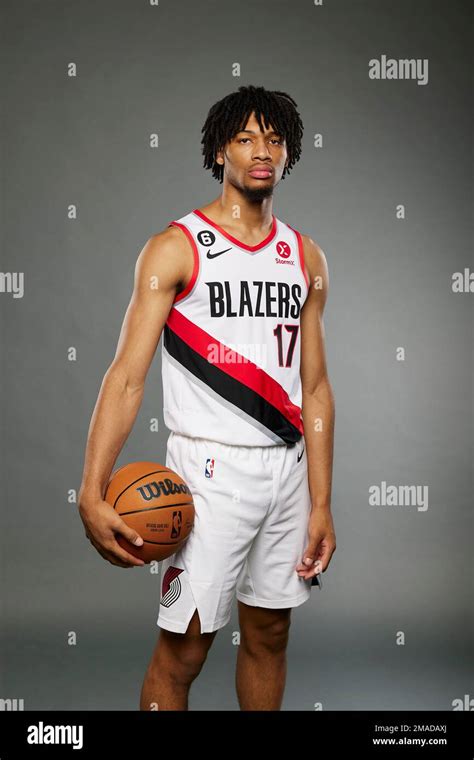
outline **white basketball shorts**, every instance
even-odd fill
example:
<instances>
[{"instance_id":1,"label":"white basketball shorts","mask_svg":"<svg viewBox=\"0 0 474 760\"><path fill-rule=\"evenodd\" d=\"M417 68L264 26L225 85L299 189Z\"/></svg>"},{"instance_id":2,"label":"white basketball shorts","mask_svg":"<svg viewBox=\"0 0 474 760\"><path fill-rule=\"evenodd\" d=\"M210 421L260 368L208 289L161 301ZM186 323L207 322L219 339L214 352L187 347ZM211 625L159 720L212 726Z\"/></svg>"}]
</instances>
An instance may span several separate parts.
<instances>
[{"instance_id":1,"label":"white basketball shorts","mask_svg":"<svg viewBox=\"0 0 474 760\"><path fill-rule=\"evenodd\" d=\"M161 562L161 594L157 625L170 631L185 633L196 608L199 614L202 633L218 630L229 622L234 595L247 605L269 608L286 608L299 606L311 596L311 581L297 576L296 567L302 560L308 537L308 523L311 506L303 437L296 445L252 446L232 445L171 432L167 444L166 465L183 477L192 492L195 509L194 527L184 545L174 554Z\"/></svg>"}]
</instances>

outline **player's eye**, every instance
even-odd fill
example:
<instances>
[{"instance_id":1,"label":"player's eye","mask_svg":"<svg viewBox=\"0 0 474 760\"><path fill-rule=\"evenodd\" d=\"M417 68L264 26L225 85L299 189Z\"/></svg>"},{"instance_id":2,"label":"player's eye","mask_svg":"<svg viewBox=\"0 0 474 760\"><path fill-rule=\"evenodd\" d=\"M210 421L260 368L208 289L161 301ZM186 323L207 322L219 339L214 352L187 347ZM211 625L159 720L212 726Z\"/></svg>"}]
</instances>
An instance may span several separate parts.
<instances>
[{"instance_id":1,"label":"player's eye","mask_svg":"<svg viewBox=\"0 0 474 760\"><path fill-rule=\"evenodd\" d=\"M278 138L272 138L270 141L270 142L275 143L279 145L281 145L283 144L283 140ZM247 141L250 141L250 138L239 138L238 141L239 143L243 143Z\"/></svg>"}]
</instances>

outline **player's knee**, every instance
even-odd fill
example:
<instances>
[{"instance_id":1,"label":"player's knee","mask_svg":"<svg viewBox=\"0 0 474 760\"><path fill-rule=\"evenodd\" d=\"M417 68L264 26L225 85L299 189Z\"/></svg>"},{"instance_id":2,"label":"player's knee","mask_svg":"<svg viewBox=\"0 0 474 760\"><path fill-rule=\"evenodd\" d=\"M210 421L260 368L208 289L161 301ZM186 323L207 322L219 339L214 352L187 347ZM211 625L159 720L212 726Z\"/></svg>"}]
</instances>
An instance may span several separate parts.
<instances>
[{"instance_id":1,"label":"player's knee","mask_svg":"<svg viewBox=\"0 0 474 760\"><path fill-rule=\"evenodd\" d=\"M206 661L208 652L216 632L208 634L201 634L199 617L196 610L185 634L166 631L161 632L162 645L161 650L161 659L165 661L168 674L170 679L178 683L189 683L197 677Z\"/></svg>"},{"instance_id":2,"label":"player's knee","mask_svg":"<svg viewBox=\"0 0 474 760\"><path fill-rule=\"evenodd\" d=\"M241 646L243 645L247 652L251 654L283 654L286 650L288 642L291 619L289 614L276 615L268 614L251 623L246 622L241 631Z\"/></svg>"},{"instance_id":3,"label":"player's knee","mask_svg":"<svg viewBox=\"0 0 474 760\"><path fill-rule=\"evenodd\" d=\"M207 651L202 642L198 642L192 639L186 639L184 634L175 634L167 639L167 645L162 648L160 660L157 664L157 668L161 673L166 672L169 680L181 685L188 684L192 682L200 672L207 657Z\"/></svg>"},{"instance_id":4,"label":"player's knee","mask_svg":"<svg viewBox=\"0 0 474 760\"><path fill-rule=\"evenodd\" d=\"M201 647L191 643L181 649L175 656L172 676L175 680L188 683L195 679L199 674L207 657L207 652Z\"/></svg>"}]
</instances>

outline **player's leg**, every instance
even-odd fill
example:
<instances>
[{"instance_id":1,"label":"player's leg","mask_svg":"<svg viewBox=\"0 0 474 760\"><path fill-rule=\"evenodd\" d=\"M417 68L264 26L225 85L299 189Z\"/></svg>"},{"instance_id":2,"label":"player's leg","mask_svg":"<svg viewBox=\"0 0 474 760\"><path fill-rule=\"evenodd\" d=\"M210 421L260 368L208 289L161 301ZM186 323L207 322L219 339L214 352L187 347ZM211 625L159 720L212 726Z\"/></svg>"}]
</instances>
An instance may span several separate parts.
<instances>
[{"instance_id":1,"label":"player's leg","mask_svg":"<svg viewBox=\"0 0 474 760\"><path fill-rule=\"evenodd\" d=\"M238 600L240 632L240 643L237 657L236 684L237 694L241 710L280 710L286 681L286 650L288 642L291 619L291 609L270 609L249 606Z\"/></svg>"},{"instance_id":2,"label":"player's leg","mask_svg":"<svg viewBox=\"0 0 474 760\"><path fill-rule=\"evenodd\" d=\"M177 633L161 628L159 637L147 669L143 683L140 698L140 710L187 710L189 690L192 683L200 672L207 657L208 652L217 632L201 633L198 610L196 610L185 633Z\"/></svg>"},{"instance_id":3,"label":"player's leg","mask_svg":"<svg viewBox=\"0 0 474 760\"><path fill-rule=\"evenodd\" d=\"M187 696L190 685L201 669L216 631L227 624L230 618L237 579L242 570L250 546L268 508L268 490L271 494L272 472L265 473L261 458L249 447L241 447L173 434L168 449L167 465L183 476L193 493L196 515L194 528L182 549L162 561L160 609L157 621L162 631L143 686L141 702L144 709L154 709L150 702L158 702L157 709L187 709Z\"/></svg>"},{"instance_id":4,"label":"player's leg","mask_svg":"<svg viewBox=\"0 0 474 760\"><path fill-rule=\"evenodd\" d=\"M311 596L311 582L298 576L296 566L301 560L308 534L308 520L311 507L306 464L301 445L294 447L270 447L273 475L273 499L248 554L237 587L238 608L241 625L241 648L237 663L236 683L241 709L280 709L286 679L286 650L289 634L291 609L305 603Z\"/></svg>"}]
</instances>

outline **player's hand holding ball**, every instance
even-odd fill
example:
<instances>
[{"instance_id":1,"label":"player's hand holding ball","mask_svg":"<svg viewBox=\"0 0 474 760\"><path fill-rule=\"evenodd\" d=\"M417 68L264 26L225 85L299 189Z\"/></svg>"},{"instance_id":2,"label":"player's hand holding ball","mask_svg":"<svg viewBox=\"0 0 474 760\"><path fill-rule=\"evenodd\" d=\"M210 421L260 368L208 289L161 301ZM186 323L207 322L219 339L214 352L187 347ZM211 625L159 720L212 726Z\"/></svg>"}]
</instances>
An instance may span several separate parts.
<instances>
[{"instance_id":1,"label":"player's hand holding ball","mask_svg":"<svg viewBox=\"0 0 474 760\"><path fill-rule=\"evenodd\" d=\"M103 500L99 498L89 499L80 488L79 510L86 529L86 535L101 555L114 564L124 567L140 566L155 561L160 561L178 551L187 540L193 527L195 510L191 491L181 476L173 470L159 463L142 461L127 464L117 469L110 477Z\"/></svg>"},{"instance_id":2,"label":"player's hand holding ball","mask_svg":"<svg viewBox=\"0 0 474 760\"><path fill-rule=\"evenodd\" d=\"M83 499L80 493L79 498L79 512L86 530L86 535L102 557L115 565L122 567L127 567L141 566L145 564L141 559L135 557L121 547L117 541L116 534L120 534L129 542L138 546L143 545L143 540L135 530L126 524L109 503L100 499L92 500Z\"/></svg>"}]
</instances>

